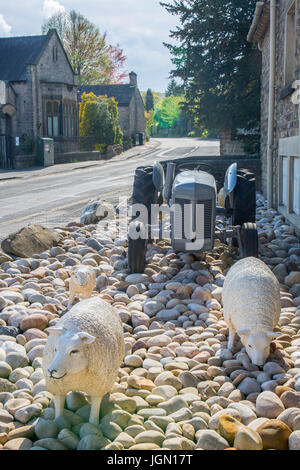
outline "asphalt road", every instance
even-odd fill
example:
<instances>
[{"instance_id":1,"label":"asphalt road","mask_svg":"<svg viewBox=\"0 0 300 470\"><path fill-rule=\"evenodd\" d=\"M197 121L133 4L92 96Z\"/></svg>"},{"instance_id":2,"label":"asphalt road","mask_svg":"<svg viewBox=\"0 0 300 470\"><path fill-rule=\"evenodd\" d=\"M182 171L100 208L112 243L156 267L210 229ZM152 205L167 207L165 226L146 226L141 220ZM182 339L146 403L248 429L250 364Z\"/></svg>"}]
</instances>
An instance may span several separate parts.
<instances>
[{"instance_id":1,"label":"asphalt road","mask_svg":"<svg viewBox=\"0 0 300 470\"><path fill-rule=\"evenodd\" d=\"M144 156L140 155L126 160L122 158L121 162L117 157L110 161L92 162L90 166L83 168L72 168L68 165L58 169L51 167L50 173L43 174L27 171L16 179L0 180L0 241L9 234L29 224L40 224L48 227L63 226L70 221L79 220L82 210L89 200L98 196L112 203L118 202L120 196L130 196L135 168L141 165L151 164L155 161L160 161L194 155L203 155L208 156L219 155L219 141L202 140L189 138L173 139L158 139L161 145L151 153Z\"/></svg>"}]
</instances>

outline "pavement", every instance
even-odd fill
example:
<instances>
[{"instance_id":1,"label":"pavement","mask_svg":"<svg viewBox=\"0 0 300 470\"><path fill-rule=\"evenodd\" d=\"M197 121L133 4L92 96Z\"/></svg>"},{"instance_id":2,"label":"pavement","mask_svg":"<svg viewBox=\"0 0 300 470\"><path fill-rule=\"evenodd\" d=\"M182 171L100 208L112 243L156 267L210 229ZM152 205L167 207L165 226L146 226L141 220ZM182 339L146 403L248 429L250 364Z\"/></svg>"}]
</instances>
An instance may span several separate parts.
<instances>
[{"instance_id":1,"label":"pavement","mask_svg":"<svg viewBox=\"0 0 300 470\"><path fill-rule=\"evenodd\" d=\"M81 163L64 164L46 168L36 168L20 171L0 171L0 241L11 233L29 224L40 224L50 228L62 226L71 221L78 221L83 209L90 200L97 197L104 199L114 204L122 197L131 195L134 175L136 167L146 165L151 165L156 161L160 161L179 158L186 156L199 155L211 156L219 155L219 141L189 138L178 139L167 138L163 139L153 139L146 145L142 147L136 147L110 160L93 161Z\"/></svg>"},{"instance_id":2,"label":"pavement","mask_svg":"<svg viewBox=\"0 0 300 470\"><path fill-rule=\"evenodd\" d=\"M34 167L24 170L0 170L0 182L14 180L24 178L29 178L37 176L43 176L89 168L94 167L98 167L109 162L122 161L141 156L145 156L160 147L161 143L160 141L152 139L150 142L143 146L138 146L128 150L119 155L117 155L108 160L80 162L64 164L60 164L44 168L42 167Z\"/></svg>"}]
</instances>

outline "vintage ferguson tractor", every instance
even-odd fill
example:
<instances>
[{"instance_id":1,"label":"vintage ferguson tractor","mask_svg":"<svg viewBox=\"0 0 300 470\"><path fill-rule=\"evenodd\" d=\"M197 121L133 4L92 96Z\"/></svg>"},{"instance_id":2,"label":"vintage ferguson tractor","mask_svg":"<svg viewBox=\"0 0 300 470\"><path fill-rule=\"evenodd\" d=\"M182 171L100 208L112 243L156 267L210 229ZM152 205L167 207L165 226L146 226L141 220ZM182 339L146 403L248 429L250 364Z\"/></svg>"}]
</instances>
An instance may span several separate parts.
<instances>
[{"instance_id":1,"label":"vintage ferguson tractor","mask_svg":"<svg viewBox=\"0 0 300 470\"><path fill-rule=\"evenodd\" d=\"M214 178L212 168L198 161L197 156L160 163L155 163L153 167L140 167L136 169L132 196L133 212L128 235L128 265L130 273L143 273L146 265L146 254L147 246L153 239L170 238L175 252L190 252L209 251L213 249L216 237L224 243L230 238L232 246L238 248L241 257L258 256L258 235L255 222L256 210L256 187L254 174L248 170L238 169L237 162L230 165L226 173L223 186L218 193L217 186L221 187L221 183ZM162 207L169 208L169 236L165 235L162 215L165 211ZM221 224L217 216L223 216Z\"/></svg>"}]
</instances>

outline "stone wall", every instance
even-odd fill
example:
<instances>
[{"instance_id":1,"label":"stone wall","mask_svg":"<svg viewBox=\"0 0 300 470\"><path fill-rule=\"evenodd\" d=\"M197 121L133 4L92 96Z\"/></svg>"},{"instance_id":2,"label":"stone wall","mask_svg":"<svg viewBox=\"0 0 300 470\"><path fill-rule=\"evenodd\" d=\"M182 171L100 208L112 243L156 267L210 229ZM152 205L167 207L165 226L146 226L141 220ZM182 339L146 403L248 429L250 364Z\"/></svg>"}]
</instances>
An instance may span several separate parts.
<instances>
[{"instance_id":1,"label":"stone wall","mask_svg":"<svg viewBox=\"0 0 300 470\"><path fill-rule=\"evenodd\" d=\"M108 146L106 154L101 153L97 151L72 152L60 153L55 153L54 159L54 163L57 164L75 163L82 162L93 161L108 160L112 158L117 155L121 154L123 150L122 145L116 145L112 146ZM19 170L32 168L37 166L37 159L35 155L16 155L14 158L14 169Z\"/></svg>"},{"instance_id":2,"label":"stone wall","mask_svg":"<svg viewBox=\"0 0 300 470\"><path fill-rule=\"evenodd\" d=\"M119 106L119 121L123 134L130 137L134 134L140 133L144 133L146 129L145 112L144 104L140 93L137 87L135 93L131 101L129 106Z\"/></svg>"},{"instance_id":3,"label":"stone wall","mask_svg":"<svg viewBox=\"0 0 300 470\"><path fill-rule=\"evenodd\" d=\"M230 129L226 130L227 129L223 129L220 133L220 155L242 155L246 154L244 149L244 145L242 141L243 140L233 140L232 138L232 134Z\"/></svg>"},{"instance_id":4,"label":"stone wall","mask_svg":"<svg viewBox=\"0 0 300 470\"><path fill-rule=\"evenodd\" d=\"M36 156L34 155L18 155L14 157L14 169L16 170L20 170L32 168L36 166Z\"/></svg>"},{"instance_id":5,"label":"stone wall","mask_svg":"<svg viewBox=\"0 0 300 470\"><path fill-rule=\"evenodd\" d=\"M127 106L120 106L118 107L119 113L119 123L123 133L126 136L131 136L130 132L130 128L129 119L130 121L129 114L129 107Z\"/></svg>"},{"instance_id":6,"label":"stone wall","mask_svg":"<svg viewBox=\"0 0 300 470\"><path fill-rule=\"evenodd\" d=\"M276 31L276 62L275 85L275 105L274 128L273 172L273 190L276 206L278 203L278 164L279 160L278 151L278 147L279 139L298 135L298 111L297 106L292 102L291 95L292 90L289 83L285 82L285 36L286 14L292 3L290 0L278 0ZM261 102L261 146L262 168L262 187L265 197L267 193L267 154L268 108L269 80L269 73L270 35L268 29L261 43L262 55L262 79ZM300 2L295 2L296 30L296 45L295 74L292 82L298 78L296 72L300 65Z\"/></svg>"},{"instance_id":7,"label":"stone wall","mask_svg":"<svg viewBox=\"0 0 300 470\"><path fill-rule=\"evenodd\" d=\"M145 113L145 109L143 100L139 91L137 87L136 89L134 98L136 110L135 111L135 119L136 117L135 124L135 133L144 133L146 129Z\"/></svg>"}]
</instances>

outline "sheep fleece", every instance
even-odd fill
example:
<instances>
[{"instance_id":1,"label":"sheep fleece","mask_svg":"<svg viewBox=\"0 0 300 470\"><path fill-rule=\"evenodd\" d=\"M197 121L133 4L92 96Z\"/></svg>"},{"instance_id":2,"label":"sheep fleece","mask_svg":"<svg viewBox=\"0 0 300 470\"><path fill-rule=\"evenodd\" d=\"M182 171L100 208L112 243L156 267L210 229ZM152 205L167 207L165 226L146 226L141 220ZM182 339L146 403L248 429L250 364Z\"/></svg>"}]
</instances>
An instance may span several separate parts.
<instances>
[{"instance_id":1,"label":"sheep fleece","mask_svg":"<svg viewBox=\"0 0 300 470\"><path fill-rule=\"evenodd\" d=\"M71 391L81 391L93 396L102 396L111 391L118 374L118 370L124 358L125 349L122 324L119 316L112 306L98 297L93 297L77 304L66 314L60 319L56 326L67 330L82 331L86 332L96 337L95 343L85 346L89 363L88 370L68 376L59 381L52 380L46 372L53 359L55 354L54 350L56 337L54 335L50 335L44 350L43 367L46 378L47 389L54 395L65 395Z\"/></svg>"},{"instance_id":2,"label":"sheep fleece","mask_svg":"<svg viewBox=\"0 0 300 470\"><path fill-rule=\"evenodd\" d=\"M275 276L265 263L258 259L253 257L249 257L241 260L231 267L226 277L224 284L222 293L224 316L226 322L233 330L239 330L249 328L252 332L259 331L272 331L279 320L281 308L280 297L280 286L278 281Z\"/></svg>"}]
</instances>

